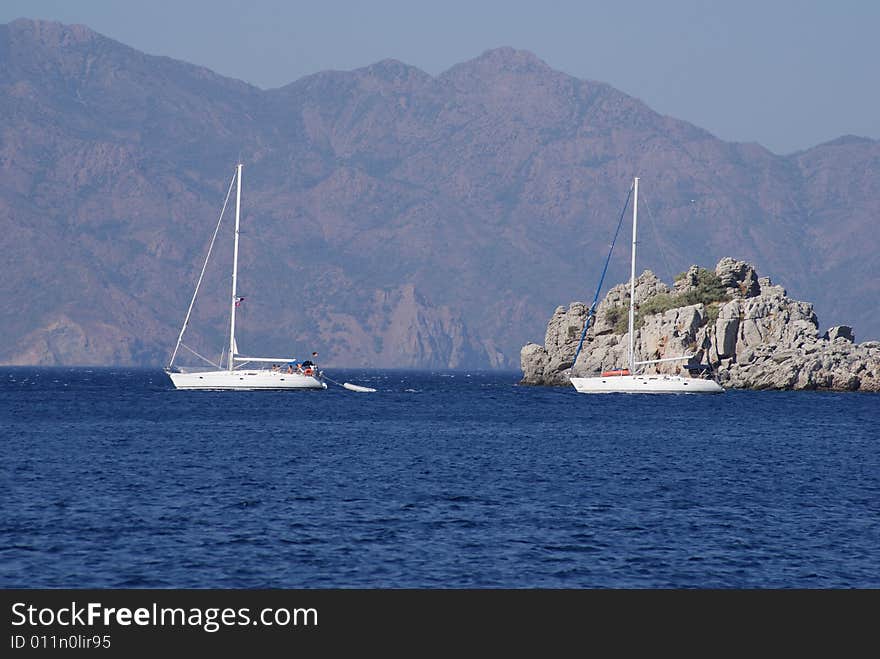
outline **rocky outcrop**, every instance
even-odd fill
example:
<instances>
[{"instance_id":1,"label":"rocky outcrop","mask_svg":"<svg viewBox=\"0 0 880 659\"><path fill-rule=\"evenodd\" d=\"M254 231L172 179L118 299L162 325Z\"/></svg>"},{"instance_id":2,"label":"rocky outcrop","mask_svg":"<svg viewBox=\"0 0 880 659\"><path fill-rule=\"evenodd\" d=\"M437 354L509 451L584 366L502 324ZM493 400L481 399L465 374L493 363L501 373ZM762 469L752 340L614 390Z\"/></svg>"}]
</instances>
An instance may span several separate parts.
<instances>
[{"instance_id":1,"label":"rocky outcrop","mask_svg":"<svg viewBox=\"0 0 880 659\"><path fill-rule=\"evenodd\" d=\"M810 303L790 299L783 287L773 284L768 277L759 277L752 264L724 257L710 274L694 265L669 288L647 270L636 280L635 299L638 320L634 334L635 361L658 360L690 354L689 360L660 362L646 368L660 373L684 373L702 365L711 367L721 384L728 388L770 389L816 389L850 391L880 391L880 342L855 343L852 327L834 326L820 336L818 320ZM548 324L544 346L531 343L521 349L522 385L568 385L570 375L586 376L628 365L629 335L621 316L628 314L629 286L623 283L611 289L596 311L596 319L584 337L583 348L574 361L588 308L578 301L556 309ZM663 309L677 301L694 302Z\"/></svg>"}]
</instances>

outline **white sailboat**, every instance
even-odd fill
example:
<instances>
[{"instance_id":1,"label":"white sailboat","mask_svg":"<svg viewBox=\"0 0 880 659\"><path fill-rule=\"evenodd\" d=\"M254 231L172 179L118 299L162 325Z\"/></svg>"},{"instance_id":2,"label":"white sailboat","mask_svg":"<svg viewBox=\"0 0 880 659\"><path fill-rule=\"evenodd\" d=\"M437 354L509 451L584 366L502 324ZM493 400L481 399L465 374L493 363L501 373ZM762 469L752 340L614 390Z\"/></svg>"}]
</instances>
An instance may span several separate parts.
<instances>
[{"instance_id":1,"label":"white sailboat","mask_svg":"<svg viewBox=\"0 0 880 659\"><path fill-rule=\"evenodd\" d=\"M326 384L316 364L306 359L298 369L293 366L299 362L293 357L252 357L239 355L235 337L236 321L236 309L241 300L238 296L237 287L241 192L242 164L239 163L229 188L204 264L175 347L165 371L177 389L224 390L276 390L299 389L327 389ZM237 185L232 278L232 292L230 312L229 342L226 367L215 363L183 344L183 339L229 198L233 183ZM194 370L175 367L174 362L182 346L215 368L207 370Z\"/></svg>"},{"instance_id":2,"label":"white sailboat","mask_svg":"<svg viewBox=\"0 0 880 659\"><path fill-rule=\"evenodd\" d=\"M629 345L628 358L629 368L607 371L598 376L590 377L570 377L570 382L579 393L723 393L723 388L714 380L656 373L652 374L637 374L637 368L662 362L688 360L693 356L687 355L656 360L636 361L634 346L634 308L638 205L638 186L639 180L636 176L633 183L633 213L631 259L630 295L628 325Z\"/></svg>"}]
</instances>

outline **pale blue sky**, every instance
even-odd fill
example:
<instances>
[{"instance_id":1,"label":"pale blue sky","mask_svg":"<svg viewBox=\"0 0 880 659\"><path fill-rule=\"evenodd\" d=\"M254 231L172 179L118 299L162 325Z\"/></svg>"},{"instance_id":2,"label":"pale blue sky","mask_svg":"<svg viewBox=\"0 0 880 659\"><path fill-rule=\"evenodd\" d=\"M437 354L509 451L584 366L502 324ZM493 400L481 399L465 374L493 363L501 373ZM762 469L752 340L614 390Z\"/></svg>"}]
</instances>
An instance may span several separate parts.
<instances>
[{"instance_id":1,"label":"pale blue sky","mask_svg":"<svg viewBox=\"0 0 880 659\"><path fill-rule=\"evenodd\" d=\"M777 153L791 153L848 133L880 139L880 2L869 0L724 0L608 1L436 0L301 1L261 0L155 0L139 3L105 0L1 0L0 24L22 16L85 24L103 34L145 52L185 60L265 88L278 87L320 70L360 68L385 58L395 58L434 75L494 47L505 46L529 50L555 68L580 78L602 81L640 99L659 112L689 121L728 141L758 142Z\"/></svg>"}]
</instances>

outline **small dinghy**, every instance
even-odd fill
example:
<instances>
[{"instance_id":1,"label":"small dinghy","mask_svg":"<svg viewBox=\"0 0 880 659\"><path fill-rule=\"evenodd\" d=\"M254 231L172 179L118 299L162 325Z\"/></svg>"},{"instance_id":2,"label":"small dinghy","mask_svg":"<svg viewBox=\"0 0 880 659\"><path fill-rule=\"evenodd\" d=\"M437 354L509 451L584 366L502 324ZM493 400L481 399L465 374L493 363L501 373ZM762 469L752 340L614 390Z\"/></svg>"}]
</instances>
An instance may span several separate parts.
<instances>
[{"instance_id":1,"label":"small dinghy","mask_svg":"<svg viewBox=\"0 0 880 659\"><path fill-rule=\"evenodd\" d=\"M347 389L352 391L359 392L376 392L377 390L373 388L357 385L346 382L342 386Z\"/></svg>"}]
</instances>

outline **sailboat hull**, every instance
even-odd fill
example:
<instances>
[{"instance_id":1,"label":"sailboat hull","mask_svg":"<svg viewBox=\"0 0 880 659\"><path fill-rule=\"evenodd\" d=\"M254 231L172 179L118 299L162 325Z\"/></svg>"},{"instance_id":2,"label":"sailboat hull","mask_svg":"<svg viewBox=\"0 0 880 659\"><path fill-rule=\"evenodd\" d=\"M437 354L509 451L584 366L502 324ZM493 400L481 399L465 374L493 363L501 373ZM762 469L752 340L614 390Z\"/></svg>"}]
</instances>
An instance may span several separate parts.
<instances>
[{"instance_id":1,"label":"sailboat hull","mask_svg":"<svg viewBox=\"0 0 880 659\"><path fill-rule=\"evenodd\" d=\"M724 389L715 381L696 378L684 378L680 376L656 374L652 375L619 376L599 377L570 377L570 382L579 393L646 393L659 394L680 393L685 394L708 393L723 393Z\"/></svg>"},{"instance_id":2,"label":"sailboat hull","mask_svg":"<svg viewBox=\"0 0 880 659\"><path fill-rule=\"evenodd\" d=\"M227 370L213 371L179 372L168 372L169 376L176 389L195 390L278 390L301 389L326 389L328 385L318 378L296 373L291 374L283 372L262 370L239 370L231 372Z\"/></svg>"}]
</instances>

